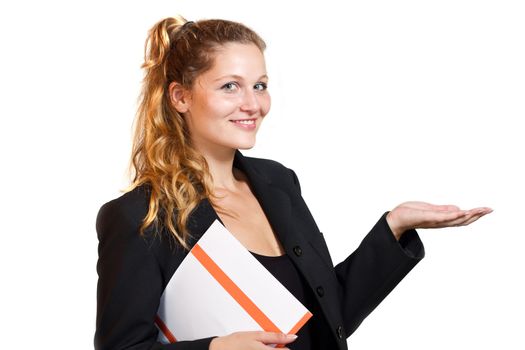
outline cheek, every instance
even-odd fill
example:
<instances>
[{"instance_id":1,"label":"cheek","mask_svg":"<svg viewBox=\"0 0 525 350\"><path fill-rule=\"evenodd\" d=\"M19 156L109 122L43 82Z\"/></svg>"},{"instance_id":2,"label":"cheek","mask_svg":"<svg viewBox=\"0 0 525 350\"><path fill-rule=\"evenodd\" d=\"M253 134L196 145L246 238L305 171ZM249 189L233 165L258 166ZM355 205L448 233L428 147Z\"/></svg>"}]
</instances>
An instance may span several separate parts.
<instances>
[{"instance_id":1,"label":"cheek","mask_svg":"<svg viewBox=\"0 0 525 350\"><path fill-rule=\"evenodd\" d=\"M269 94L265 94L267 95L264 95L260 103L261 103L261 111L263 116L264 116L269 112L271 105L271 98Z\"/></svg>"},{"instance_id":2,"label":"cheek","mask_svg":"<svg viewBox=\"0 0 525 350\"><path fill-rule=\"evenodd\" d=\"M231 114L235 112L237 107L239 103L237 98L212 98L214 97L208 99L207 107L210 117L220 119Z\"/></svg>"}]
</instances>

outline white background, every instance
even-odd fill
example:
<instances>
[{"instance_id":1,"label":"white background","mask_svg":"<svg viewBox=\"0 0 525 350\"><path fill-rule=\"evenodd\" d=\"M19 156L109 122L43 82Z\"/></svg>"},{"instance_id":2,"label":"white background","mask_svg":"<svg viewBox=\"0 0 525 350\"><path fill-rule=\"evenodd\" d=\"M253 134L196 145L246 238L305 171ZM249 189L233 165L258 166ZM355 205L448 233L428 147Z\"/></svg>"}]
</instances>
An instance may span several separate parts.
<instances>
[{"instance_id":1,"label":"white background","mask_svg":"<svg viewBox=\"0 0 525 350\"><path fill-rule=\"evenodd\" d=\"M158 19L180 13L189 19L222 18L240 21L255 29L268 43L267 60L273 104L258 137L258 146L244 154L274 159L294 169L300 178L304 196L325 236L335 262L339 262L354 249L383 212L406 200L423 200L435 203L453 203L462 207L491 206L494 212L471 226L444 230L419 230L428 254L349 339L350 349L524 349L525 314L523 200L525 196L523 157L525 146L521 118L525 117L525 9L522 1L484 0L307 2L275 1L171 1L126 2L22 1L0 4L1 182L1 290L2 348L91 349L95 322L97 241L94 222L99 207L127 185L126 168L130 152L131 130L142 73L140 69L146 32Z\"/></svg>"}]
</instances>

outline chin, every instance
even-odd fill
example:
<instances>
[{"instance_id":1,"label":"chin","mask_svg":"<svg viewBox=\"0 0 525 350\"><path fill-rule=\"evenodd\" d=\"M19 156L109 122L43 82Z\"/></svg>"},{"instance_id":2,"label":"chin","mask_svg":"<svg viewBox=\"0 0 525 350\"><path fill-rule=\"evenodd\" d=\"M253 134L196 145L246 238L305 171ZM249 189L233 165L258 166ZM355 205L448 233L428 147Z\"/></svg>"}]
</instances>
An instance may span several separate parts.
<instances>
[{"instance_id":1,"label":"chin","mask_svg":"<svg viewBox=\"0 0 525 350\"><path fill-rule=\"evenodd\" d=\"M242 135L241 137L237 136L238 137L232 137L230 143L230 145L237 149L250 149L254 147L256 142L256 140L255 135Z\"/></svg>"},{"instance_id":2,"label":"chin","mask_svg":"<svg viewBox=\"0 0 525 350\"><path fill-rule=\"evenodd\" d=\"M253 148L254 146L255 145L251 145L249 146L241 146L237 147L237 149L242 150L248 150Z\"/></svg>"},{"instance_id":3,"label":"chin","mask_svg":"<svg viewBox=\"0 0 525 350\"><path fill-rule=\"evenodd\" d=\"M255 142L251 143L244 143L238 144L236 148L238 149L245 150L253 148L255 146Z\"/></svg>"},{"instance_id":4,"label":"chin","mask_svg":"<svg viewBox=\"0 0 525 350\"><path fill-rule=\"evenodd\" d=\"M253 148L255 145L255 140L247 140L243 142L237 142L235 148L238 149L245 150Z\"/></svg>"}]
</instances>

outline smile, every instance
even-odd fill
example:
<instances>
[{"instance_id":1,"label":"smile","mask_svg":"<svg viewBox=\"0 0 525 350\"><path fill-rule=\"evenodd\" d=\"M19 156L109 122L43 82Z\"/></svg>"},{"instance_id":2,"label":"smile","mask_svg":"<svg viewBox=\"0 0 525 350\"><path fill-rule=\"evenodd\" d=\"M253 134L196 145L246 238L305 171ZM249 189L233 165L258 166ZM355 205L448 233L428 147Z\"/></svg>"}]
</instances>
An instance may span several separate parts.
<instances>
[{"instance_id":1,"label":"smile","mask_svg":"<svg viewBox=\"0 0 525 350\"><path fill-rule=\"evenodd\" d=\"M237 123L249 125L251 124L255 124L255 119L245 119L241 120L232 120L232 122Z\"/></svg>"},{"instance_id":2,"label":"smile","mask_svg":"<svg viewBox=\"0 0 525 350\"><path fill-rule=\"evenodd\" d=\"M245 129L254 129L256 125L256 118L252 119L244 119L234 120L230 120L231 122Z\"/></svg>"}]
</instances>

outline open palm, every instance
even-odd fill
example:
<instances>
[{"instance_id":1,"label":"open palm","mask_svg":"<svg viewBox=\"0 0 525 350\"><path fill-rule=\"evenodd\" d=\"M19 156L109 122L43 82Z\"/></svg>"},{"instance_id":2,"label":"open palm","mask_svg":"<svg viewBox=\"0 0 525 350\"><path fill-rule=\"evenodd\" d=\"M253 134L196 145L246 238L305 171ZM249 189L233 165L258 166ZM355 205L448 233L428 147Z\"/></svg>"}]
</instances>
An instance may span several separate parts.
<instances>
[{"instance_id":1,"label":"open palm","mask_svg":"<svg viewBox=\"0 0 525 350\"><path fill-rule=\"evenodd\" d=\"M397 240L402 234L409 229L426 228L439 228L468 225L485 215L491 213L492 209L485 207L481 207L468 210L462 210L458 207L454 205L434 205L426 202L411 201L400 204L390 212L389 212L386 219Z\"/></svg>"}]
</instances>

